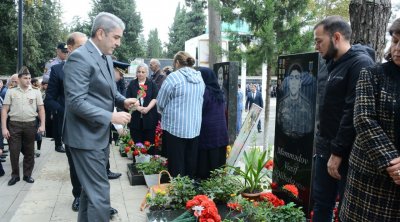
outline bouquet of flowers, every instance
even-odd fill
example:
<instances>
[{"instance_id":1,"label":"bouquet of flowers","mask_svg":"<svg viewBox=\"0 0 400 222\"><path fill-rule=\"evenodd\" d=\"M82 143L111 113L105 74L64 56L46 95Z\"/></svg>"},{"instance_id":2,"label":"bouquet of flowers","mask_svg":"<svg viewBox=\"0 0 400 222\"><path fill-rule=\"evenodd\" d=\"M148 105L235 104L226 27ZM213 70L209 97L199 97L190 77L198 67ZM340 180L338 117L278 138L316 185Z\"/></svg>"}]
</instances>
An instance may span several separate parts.
<instances>
[{"instance_id":1,"label":"bouquet of flowers","mask_svg":"<svg viewBox=\"0 0 400 222\"><path fill-rule=\"evenodd\" d=\"M191 200L190 200L186 203L186 207L187 211L183 214L174 220L172 221L175 222L187 222L191 221L196 222L194 221L205 222L221 222L221 217L218 212L218 210L215 204L211 199L204 195L197 195Z\"/></svg>"},{"instance_id":2,"label":"bouquet of flowers","mask_svg":"<svg viewBox=\"0 0 400 222\"><path fill-rule=\"evenodd\" d=\"M147 154L148 150L153 146L155 145L153 144L152 144L148 141L143 142L145 143L141 143L139 142L137 143L132 145L131 147L132 153L133 151L133 156L139 156L137 155Z\"/></svg>"}]
</instances>

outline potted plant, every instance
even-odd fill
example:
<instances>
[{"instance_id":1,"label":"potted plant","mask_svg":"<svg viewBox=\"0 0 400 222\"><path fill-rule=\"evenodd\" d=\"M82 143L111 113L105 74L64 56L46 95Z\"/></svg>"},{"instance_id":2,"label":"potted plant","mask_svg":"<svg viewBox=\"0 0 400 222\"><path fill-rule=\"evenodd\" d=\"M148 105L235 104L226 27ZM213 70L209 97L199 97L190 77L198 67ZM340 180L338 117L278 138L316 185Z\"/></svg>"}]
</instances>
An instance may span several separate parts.
<instances>
[{"instance_id":1,"label":"potted plant","mask_svg":"<svg viewBox=\"0 0 400 222\"><path fill-rule=\"evenodd\" d=\"M244 158L243 156L244 165L244 169L238 168L234 168L236 173L240 175L244 180L242 194L245 198L258 199L260 194L263 190L264 181L267 176L266 171L265 173L264 167L268 161L266 157L268 152L257 147L253 147L249 150L244 152Z\"/></svg>"},{"instance_id":2,"label":"potted plant","mask_svg":"<svg viewBox=\"0 0 400 222\"><path fill-rule=\"evenodd\" d=\"M127 157L127 153L129 152L131 148L134 143L131 138L129 133L120 136L119 141L119 147L120 155L123 157Z\"/></svg>"},{"instance_id":3,"label":"potted plant","mask_svg":"<svg viewBox=\"0 0 400 222\"><path fill-rule=\"evenodd\" d=\"M149 162L136 163L136 167L138 171L143 173L147 186L150 187L158 184L158 178L160 171L165 170L167 170L167 159L158 155L155 155L150 158Z\"/></svg>"},{"instance_id":4,"label":"potted plant","mask_svg":"<svg viewBox=\"0 0 400 222\"><path fill-rule=\"evenodd\" d=\"M139 143L134 144L132 147L132 153L135 159L136 163L138 163L149 162L151 157L152 156L147 154L147 153L150 148L154 145L149 142L150 141L145 141L144 144L139 142Z\"/></svg>"}]
</instances>

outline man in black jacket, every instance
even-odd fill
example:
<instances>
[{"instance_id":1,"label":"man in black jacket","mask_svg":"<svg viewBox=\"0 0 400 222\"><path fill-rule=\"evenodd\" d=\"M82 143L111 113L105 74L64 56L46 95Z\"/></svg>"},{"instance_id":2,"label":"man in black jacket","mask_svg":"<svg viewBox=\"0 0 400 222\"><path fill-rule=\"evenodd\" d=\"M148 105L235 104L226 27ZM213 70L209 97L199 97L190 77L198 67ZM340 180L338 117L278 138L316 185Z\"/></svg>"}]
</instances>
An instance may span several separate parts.
<instances>
[{"instance_id":1,"label":"man in black jacket","mask_svg":"<svg viewBox=\"0 0 400 222\"><path fill-rule=\"evenodd\" d=\"M313 192L314 204L314 215L312 220L315 222L328 221L332 221L332 213L337 195L341 198L344 191L344 187L346 180L348 164L348 159L355 136L355 130L353 124L353 111L355 99L355 89L359 74L362 68L370 66L374 64L374 54L373 50L367 47L359 45L350 46L350 37L352 31L348 23L338 16L330 16L318 23L314 28L315 48L326 61L328 72L328 76L319 108L319 126L316 141L316 149L314 167Z\"/></svg>"},{"instance_id":2,"label":"man in black jacket","mask_svg":"<svg viewBox=\"0 0 400 222\"><path fill-rule=\"evenodd\" d=\"M253 103L263 108L263 101L261 93L257 91L255 83L250 86L251 90L247 95L247 97L245 106L245 110L246 112L249 111ZM261 120L258 121L257 128L259 133L262 132L261 127Z\"/></svg>"}]
</instances>

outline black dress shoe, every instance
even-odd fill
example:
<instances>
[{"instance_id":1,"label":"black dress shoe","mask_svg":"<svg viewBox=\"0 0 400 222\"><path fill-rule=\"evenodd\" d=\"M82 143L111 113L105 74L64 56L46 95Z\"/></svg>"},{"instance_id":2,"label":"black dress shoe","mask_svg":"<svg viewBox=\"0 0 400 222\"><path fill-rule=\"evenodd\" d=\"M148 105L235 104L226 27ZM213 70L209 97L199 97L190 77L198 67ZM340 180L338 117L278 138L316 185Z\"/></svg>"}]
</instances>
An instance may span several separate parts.
<instances>
[{"instance_id":1,"label":"black dress shoe","mask_svg":"<svg viewBox=\"0 0 400 222\"><path fill-rule=\"evenodd\" d=\"M78 212L79 210L80 201L80 197L76 197L73 202L72 205L72 209L74 212Z\"/></svg>"},{"instance_id":2,"label":"black dress shoe","mask_svg":"<svg viewBox=\"0 0 400 222\"><path fill-rule=\"evenodd\" d=\"M12 185L16 184L16 182L20 181L20 177L13 177L9 180L8 185L8 186L12 186Z\"/></svg>"},{"instance_id":3,"label":"black dress shoe","mask_svg":"<svg viewBox=\"0 0 400 222\"><path fill-rule=\"evenodd\" d=\"M110 210L110 218L111 218L118 213L118 209L117 211L116 209L111 207Z\"/></svg>"},{"instance_id":4,"label":"black dress shoe","mask_svg":"<svg viewBox=\"0 0 400 222\"><path fill-rule=\"evenodd\" d=\"M116 173L109 171L107 173L108 179L115 179L119 178L122 174L120 173Z\"/></svg>"},{"instance_id":5,"label":"black dress shoe","mask_svg":"<svg viewBox=\"0 0 400 222\"><path fill-rule=\"evenodd\" d=\"M9 155L4 153L0 156L3 157L4 157L4 158L8 156Z\"/></svg>"},{"instance_id":6,"label":"black dress shoe","mask_svg":"<svg viewBox=\"0 0 400 222\"><path fill-rule=\"evenodd\" d=\"M0 157L0 162L6 162L6 160L1 158Z\"/></svg>"},{"instance_id":7,"label":"black dress shoe","mask_svg":"<svg viewBox=\"0 0 400 222\"><path fill-rule=\"evenodd\" d=\"M34 179L30 176L24 176L23 179L25 181L28 183L34 183Z\"/></svg>"},{"instance_id":8,"label":"black dress shoe","mask_svg":"<svg viewBox=\"0 0 400 222\"><path fill-rule=\"evenodd\" d=\"M65 153L66 152L64 147L62 146L57 146L55 149L55 151L62 153Z\"/></svg>"},{"instance_id":9,"label":"black dress shoe","mask_svg":"<svg viewBox=\"0 0 400 222\"><path fill-rule=\"evenodd\" d=\"M4 176L5 174L5 173L4 169L0 169L0 177Z\"/></svg>"},{"instance_id":10,"label":"black dress shoe","mask_svg":"<svg viewBox=\"0 0 400 222\"><path fill-rule=\"evenodd\" d=\"M3 154L5 154L9 152L8 150L3 150Z\"/></svg>"}]
</instances>

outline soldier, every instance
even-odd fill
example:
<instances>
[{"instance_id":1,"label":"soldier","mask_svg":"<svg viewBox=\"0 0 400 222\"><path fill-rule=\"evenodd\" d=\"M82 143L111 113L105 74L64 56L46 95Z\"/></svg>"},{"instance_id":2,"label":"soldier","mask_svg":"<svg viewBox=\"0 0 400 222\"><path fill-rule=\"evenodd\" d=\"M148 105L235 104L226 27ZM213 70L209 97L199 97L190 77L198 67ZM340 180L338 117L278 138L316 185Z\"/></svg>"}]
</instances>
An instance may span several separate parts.
<instances>
[{"instance_id":1,"label":"soldier","mask_svg":"<svg viewBox=\"0 0 400 222\"><path fill-rule=\"evenodd\" d=\"M44 80L45 78L49 79L51 68L54 65L62 63L60 62L65 62L65 61L67 58L68 52L69 54L68 48L66 43L60 43L57 45L56 52L57 56L54 58L50 60L45 64L45 68L43 78Z\"/></svg>"}]
</instances>

